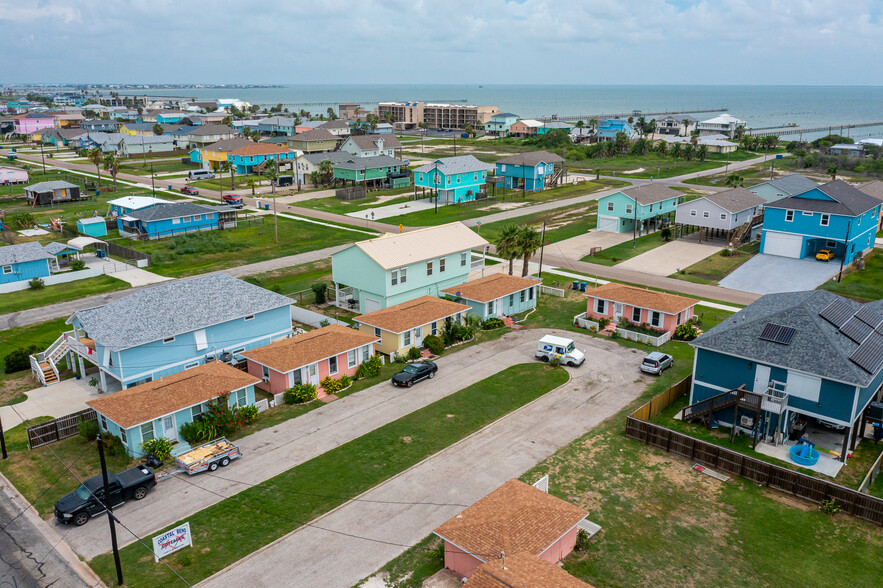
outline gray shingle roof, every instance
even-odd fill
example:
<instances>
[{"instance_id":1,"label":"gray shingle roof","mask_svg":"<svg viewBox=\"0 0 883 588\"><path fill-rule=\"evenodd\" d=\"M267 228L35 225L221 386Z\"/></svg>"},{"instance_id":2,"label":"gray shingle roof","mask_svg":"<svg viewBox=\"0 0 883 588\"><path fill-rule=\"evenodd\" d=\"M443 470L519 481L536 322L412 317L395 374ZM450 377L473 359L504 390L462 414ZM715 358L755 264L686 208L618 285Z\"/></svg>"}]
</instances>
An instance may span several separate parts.
<instances>
[{"instance_id":1,"label":"gray shingle roof","mask_svg":"<svg viewBox=\"0 0 883 588\"><path fill-rule=\"evenodd\" d=\"M202 205L189 202L172 203L158 204L152 207L139 210L126 214L125 216L144 221L155 221L167 219L178 218L185 216L198 215L217 212L217 207Z\"/></svg>"},{"instance_id":2,"label":"gray shingle roof","mask_svg":"<svg viewBox=\"0 0 883 588\"><path fill-rule=\"evenodd\" d=\"M312 153L303 154L302 159L305 159L313 165L318 165L325 160L330 160L334 164L342 163L351 159L354 157L352 154L344 151L332 151L334 152Z\"/></svg>"},{"instance_id":3,"label":"gray shingle roof","mask_svg":"<svg viewBox=\"0 0 883 588\"><path fill-rule=\"evenodd\" d=\"M0 247L0 265L8 265L33 261L44 259L50 259L52 256L37 242L28 242L25 243Z\"/></svg>"},{"instance_id":4,"label":"gray shingle roof","mask_svg":"<svg viewBox=\"0 0 883 588\"><path fill-rule=\"evenodd\" d=\"M681 197L681 193L667 186L656 183L651 183L641 186L622 190L622 193L636 201L642 205L647 205L671 199Z\"/></svg>"},{"instance_id":5,"label":"gray shingle roof","mask_svg":"<svg viewBox=\"0 0 883 588\"><path fill-rule=\"evenodd\" d=\"M202 148L209 151L233 151L239 148L255 143L250 139L239 137L228 139L223 139Z\"/></svg>"},{"instance_id":6,"label":"gray shingle roof","mask_svg":"<svg viewBox=\"0 0 883 588\"><path fill-rule=\"evenodd\" d=\"M382 140L384 149L400 149L403 147L401 143L395 135L387 134L381 135L359 135L351 136L350 139L362 150L371 150L379 148L377 142Z\"/></svg>"},{"instance_id":7,"label":"gray shingle roof","mask_svg":"<svg viewBox=\"0 0 883 588\"><path fill-rule=\"evenodd\" d=\"M43 247L46 252L50 255L54 256L64 251L69 250L75 249L66 244L55 242L54 241L49 243Z\"/></svg>"},{"instance_id":8,"label":"gray shingle roof","mask_svg":"<svg viewBox=\"0 0 883 588\"><path fill-rule=\"evenodd\" d=\"M565 160L557 155L542 150L540 151L528 152L512 155L498 160L497 163L504 164L510 164L520 166L534 166L540 163L560 163Z\"/></svg>"},{"instance_id":9,"label":"gray shingle roof","mask_svg":"<svg viewBox=\"0 0 883 588\"><path fill-rule=\"evenodd\" d=\"M816 182L800 174L795 173L765 182L782 191L784 193L793 196L812 189L818 186Z\"/></svg>"},{"instance_id":10,"label":"gray shingle roof","mask_svg":"<svg viewBox=\"0 0 883 588\"><path fill-rule=\"evenodd\" d=\"M337 168L349 170L359 170L376 169L395 166L403 166L404 162L391 157L387 155L378 155L380 156L358 157L351 156L348 160L335 165Z\"/></svg>"},{"instance_id":11,"label":"gray shingle roof","mask_svg":"<svg viewBox=\"0 0 883 588\"><path fill-rule=\"evenodd\" d=\"M706 200L714 203L732 213L737 213L747 209L763 205L766 201L762 198L744 188L739 187L705 196Z\"/></svg>"},{"instance_id":12,"label":"gray shingle roof","mask_svg":"<svg viewBox=\"0 0 883 588\"><path fill-rule=\"evenodd\" d=\"M349 125L344 120L338 119L334 119L336 120L326 122L318 128L330 129L334 128L336 129L349 128Z\"/></svg>"},{"instance_id":13,"label":"gray shingle roof","mask_svg":"<svg viewBox=\"0 0 883 588\"><path fill-rule=\"evenodd\" d=\"M427 173L437 168L442 174L446 175L475 172L480 171L491 171L495 169L494 165L487 164L479 160L474 155L466 155L464 156L451 157L438 159L433 163L427 164L414 170L417 173Z\"/></svg>"},{"instance_id":14,"label":"gray shingle roof","mask_svg":"<svg viewBox=\"0 0 883 588\"><path fill-rule=\"evenodd\" d=\"M854 313L861 308L861 304L826 291L820 290L766 295L691 342L695 347L741 357L762 363L795 370L864 387L875 377L859 367L848 358L859 345L840 332L838 328L818 315L832 302L841 299ZM797 329L789 346L760 339L760 335L768 322ZM753 382L745 381L749 388ZM869 304L879 310L879 305Z\"/></svg>"},{"instance_id":15,"label":"gray shingle roof","mask_svg":"<svg viewBox=\"0 0 883 588\"><path fill-rule=\"evenodd\" d=\"M122 138L122 142L128 145L154 144L173 143L175 139L171 136L166 135L152 136L146 136L142 135L138 136L132 136L126 135Z\"/></svg>"},{"instance_id":16,"label":"gray shingle roof","mask_svg":"<svg viewBox=\"0 0 883 588\"><path fill-rule=\"evenodd\" d=\"M491 119L502 118L518 118L518 114L510 113L506 112L508 113L497 113L491 116Z\"/></svg>"},{"instance_id":17,"label":"gray shingle roof","mask_svg":"<svg viewBox=\"0 0 883 588\"><path fill-rule=\"evenodd\" d=\"M78 319L90 338L114 351L130 348L273 309L290 306L291 299L221 273L217 273L186 279L180 279L137 291L101 306L77 311L68 320ZM232 341L223 341L221 345L232 344Z\"/></svg>"},{"instance_id":18,"label":"gray shingle roof","mask_svg":"<svg viewBox=\"0 0 883 588\"><path fill-rule=\"evenodd\" d=\"M777 208L826 213L847 216L857 216L879 205L880 201L841 180L835 180L814 188L829 196L832 200L823 200L815 198L802 198L798 195L780 199L765 206L769 208Z\"/></svg>"},{"instance_id":19,"label":"gray shingle roof","mask_svg":"<svg viewBox=\"0 0 883 588\"><path fill-rule=\"evenodd\" d=\"M288 141L304 141L308 142L313 141L324 141L337 140L337 137L327 130L319 128L314 128L314 129L307 131L288 137Z\"/></svg>"},{"instance_id":20,"label":"gray shingle roof","mask_svg":"<svg viewBox=\"0 0 883 588\"><path fill-rule=\"evenodd\" d=\"M858 187L859 190L868 195L879 200L883 201L883 181L878 180L874 180Z\"/></svg>"},{"instance_id":21,"label":"gray shingle roof","mask_svg":"<svg viewBox=\"0 0 883 588\"><path fill-rule=\"evenodd\" d=\"M58 180L39 182L25 187L25 191L31 192L42 193L62 189L78 188L79 186L66 181Z\"/></svg>"},{"instance_id":22,"label":"gray shingle roof","mask_svg":"<svg viewBox=\"0 0 883 588\"><path fill-rule=\"evenodd\" d=\"M224 125L202 125L191 128L188 128L185 134L195 136L219 135L230 134L239 134L236 130L231 127Z\"/></svg>"}]
</instances>

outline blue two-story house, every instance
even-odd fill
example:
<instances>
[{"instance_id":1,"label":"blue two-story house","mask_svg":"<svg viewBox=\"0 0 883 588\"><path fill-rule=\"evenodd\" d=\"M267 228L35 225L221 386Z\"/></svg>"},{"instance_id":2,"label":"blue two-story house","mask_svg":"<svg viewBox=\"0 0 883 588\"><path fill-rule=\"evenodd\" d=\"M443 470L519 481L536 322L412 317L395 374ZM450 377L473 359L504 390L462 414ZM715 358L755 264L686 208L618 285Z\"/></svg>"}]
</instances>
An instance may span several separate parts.
<instances>
[{"instance_id":1,"label":"blue two-story house","mask_svg":"<svg viewBox=\"0 0 883 588\"><path fill-rule=\"evenodd\" d=\"M122 236L144 239L158 239L196 231L203 231L220 229L223 222L235 220L236 211L227 206L210 206L186 202L158 203L152 206L117 216L117 228Z\"/></svg>"},{"instance_id":2,"label":"blue two-story house","mask_svg":"<svg viewBox=\"0 0 883 588\"><path fill-rule=\"evenodd\" d=\"M831 249L837 258L848 264L873 247L880 213L880 201L840 180L835 180L793 196L767 203L765 207L760 253L795 258L814 257L820 249Z\"/></svg>"},{"instance_id":3,"label":"blue two-story house","mask_svg":"<svg viewBox=\"0 0 883 588\"><path fill-rule=\"evenodd\" d=\"M358 242L332 255L332 278L335 284L336 305L365 314L424 296L440 296L445 288L462 284L467 281L470 271L484 266L480 260L474 268L471 257L472 249L482 249L489 244L486 240L460 222L447 224L403 233L387 233L377 238Z\"/></svg>"},{"instance_id":4,"label":"blue two-story house","mask_svg":"<svg viewBox=\"0 0 883 588\"><path fill-rule=\"evenodd\" d=\"M829 427L844 430L842 458L845 462L848 440L862 424L862 416L869 403L879 399L883 375L883 300L864 304L821 290L766 295L693 341L696 350L690 399L692 405L742 388L758 400L759 412L738 406L725 407L711 415L717 424L730 427L735 416L737 427L759 433L763 439L781 441L793 436L795 424L821 420Z\"/></svg>"},{"instance_id":5,"label":"blue two-story house","mask_svg":"<svg viewBox=\"0 0 883 588\"><path fill-rule=\"evenodd\" d=\"M599 141L614 141L619 132L625 133L630 139L634 132L633 128L626 120L616 118L614 119L604 119L599 125L596 131L596 136Z\"/></svg>"},{"instance_id":6,"label":"blue two-story house","mask_svg":"<svg viewBox=\"0 0 883 588\"><path fill-rule=\"evenodd\" d=\"M416 187L429 188L436 193L440 204L446 204L474 200L485 184L487 179L487 171L494 171L494 166L484 163L472 155L441 158L414 170L414 183Z\"/></svg>"},{"instance_id":7,"label":"blue two-story house","mask_svg":"<svg viewBox=\"0 0 883 588\"><path fill-rule=\"evenodd\" d=\"M500 159L496 163L495 175L503 178L503 187L509 189L523 189L527 191L542 191L556 174L557 165L563 165L564 159L557 155L544 151L536 151L517 154Z\"/></svg>"},{"instance_id":8,"label":"blue two-story house","mask_svg":"<svg viewBox=\"0 0 883 588\"><path fill-rule=\"evenodd\" d=\"M212 361L236 362L243 351L266 345L291 334L290 299L219 272L194 278L174 280L137 291L103 305L76 311L67 321L74 329L61 335L47 350L32 357L35 375L44 383L51 383L53 373L57 377L57 364L66 358L67 364L85 377L84 361L99 367L98 379L101 390L113 392L160 378Z\"/></svg>"},{"instance_id":9,"label":"blue two-story house","mask_svg":"<svg viewBox=\"0 0 883 588\"><path fill-rule=\"evenodd\" d=\"M44 278L50 276L50 261L54 259L37 241L0 247L0 284L24 281L29 281L35 278Z\"/></svg>"}]
</instances>

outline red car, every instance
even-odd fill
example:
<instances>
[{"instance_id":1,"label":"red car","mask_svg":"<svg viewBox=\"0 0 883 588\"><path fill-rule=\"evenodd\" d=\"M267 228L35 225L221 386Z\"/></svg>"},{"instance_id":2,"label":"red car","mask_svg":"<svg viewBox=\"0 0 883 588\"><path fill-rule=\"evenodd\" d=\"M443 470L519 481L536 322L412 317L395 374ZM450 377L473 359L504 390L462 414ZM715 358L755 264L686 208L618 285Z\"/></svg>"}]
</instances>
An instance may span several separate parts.
<instances>
[{"instance_id":1,"label":"red car","mask_svg":"<svg viewBox=\"0 0 883 588\"><path fill-rule=\"evenodd\" d=\"M180 189L181 193L188 195L198 195L198 189L192 186L185 186Z\"/></svg>"},{"instance_id":2,"label":"red car","mask_svg":"<svg viewBox=\"0 0 883 588\"><path fill-rule=\"evenodd\" d=\"M223 197L224 202L229 205L234 207L241 208L245 205L241 197L234 194L224 194Z\"/></svg>"}]
</instances>

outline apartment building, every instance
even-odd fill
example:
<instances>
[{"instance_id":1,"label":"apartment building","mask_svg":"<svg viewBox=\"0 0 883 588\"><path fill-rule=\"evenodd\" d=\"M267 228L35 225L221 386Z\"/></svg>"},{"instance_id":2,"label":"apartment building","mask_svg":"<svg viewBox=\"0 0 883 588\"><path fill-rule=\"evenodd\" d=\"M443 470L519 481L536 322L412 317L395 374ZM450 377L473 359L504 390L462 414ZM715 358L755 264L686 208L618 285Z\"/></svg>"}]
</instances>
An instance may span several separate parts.
<instances>
[{"instance_id":1,"label":"apartment building","mask_svg":"<svg viewBox=\"0 0 883 588\"><path fill-rule=\"evenodd\" d=\"M394 119L394 126L396 130L404 130L417 128L422 121L428 129L456 129L468 124L476 129L483 128L493 115L500 112L499 106L495 105L478 106L474 105L428 103L421 101L413 102L382 102L378 104L378 115L381 120L386 120L387 113L391 113Z\"/></svg>"}]
</instances>

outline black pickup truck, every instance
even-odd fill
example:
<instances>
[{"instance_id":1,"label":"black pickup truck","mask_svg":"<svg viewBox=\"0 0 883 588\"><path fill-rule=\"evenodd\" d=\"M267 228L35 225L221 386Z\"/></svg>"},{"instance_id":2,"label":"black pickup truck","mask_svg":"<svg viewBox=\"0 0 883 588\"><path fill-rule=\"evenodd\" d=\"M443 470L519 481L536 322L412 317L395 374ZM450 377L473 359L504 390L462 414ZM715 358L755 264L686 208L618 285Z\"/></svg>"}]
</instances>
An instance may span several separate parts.
<instances>
[{"instance_id":1,"label":"black pickup truck","mask_svg":"<svg viewBox=\"0 0 883 588\"><path fill-rule=\"evenodd\" d=\"M57 501L55 505L55 515L58 521L64 524L74 523L78 526L84 525L91 517L105 512L104 499L104 484L102 475L98 475L87 480L74 491ZM153 471L142 464L118 474L108 474L109 501L112 509L129 499L142 500L147 494L149 489L156 486L156 477Z\"/></svg>"}]
</instances>

